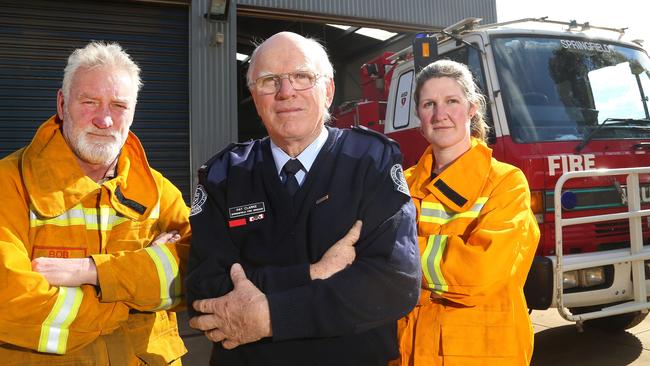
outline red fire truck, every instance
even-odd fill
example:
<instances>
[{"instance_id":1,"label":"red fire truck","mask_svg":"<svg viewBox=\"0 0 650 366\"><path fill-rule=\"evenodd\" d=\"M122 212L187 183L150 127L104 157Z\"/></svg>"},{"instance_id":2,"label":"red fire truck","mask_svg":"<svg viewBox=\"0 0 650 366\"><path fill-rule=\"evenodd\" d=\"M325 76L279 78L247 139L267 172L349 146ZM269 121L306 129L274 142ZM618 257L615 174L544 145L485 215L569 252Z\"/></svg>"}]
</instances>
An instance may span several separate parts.
<instances>
[{"instance_id":1,"label":"red fire truck","mask_svg":"<svg viewBox=\"0 0 650 366\"><path fill-rule=\"evenodd\" d=\"M594 26L586 23L552 21L546 18L526 19L482 26L479 19L470 17L437 33L417 37L414 46L396 53L387 53L361 66L362 100L343 104L334 111L334 124L338 126L362 125L386 134L399 142L405 157L404 167L414 165L426 146L426 142L419 134L419 121L414 112L413 91L417 60L430 61L440 58L452 59L468 65L489 102L487 112L491 131L489 142L495 158L519 167L526 175L531 189L532 203L542 236L525 288L528 305L532 310L556 307L565 319L576 322L579 328L584 324L614 331L628 328L642 322L650 307L647 293L650 287L650 167L650 139L650 119L648 95L650 91L650 59L639 43L622 41L625 30Z\"/></svg>"}]
</instances>

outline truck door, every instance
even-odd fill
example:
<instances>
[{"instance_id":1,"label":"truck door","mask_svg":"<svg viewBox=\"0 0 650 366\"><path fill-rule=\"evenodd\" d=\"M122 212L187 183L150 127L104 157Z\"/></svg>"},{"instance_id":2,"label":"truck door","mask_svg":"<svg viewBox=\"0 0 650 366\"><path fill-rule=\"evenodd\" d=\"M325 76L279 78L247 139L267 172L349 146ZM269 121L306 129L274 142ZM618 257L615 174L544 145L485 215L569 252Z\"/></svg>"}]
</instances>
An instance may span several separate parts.
<instances>
[{"instance_id":1,"label":"truck door","mask_svg":"<svg viewBox=\"0 0 650 366\"><path fill-rule=\"evenodd\" d=\"M387 102L387 111L384 129L384 133L399 143L404 157L403 166L406 168L416 164L423 151L426 149L427 143L419 132L420 121L415 114L413 95L415 75L412 59L404 62L396 67L391 80L391 86Z\"/></svg>"}]
</instances>

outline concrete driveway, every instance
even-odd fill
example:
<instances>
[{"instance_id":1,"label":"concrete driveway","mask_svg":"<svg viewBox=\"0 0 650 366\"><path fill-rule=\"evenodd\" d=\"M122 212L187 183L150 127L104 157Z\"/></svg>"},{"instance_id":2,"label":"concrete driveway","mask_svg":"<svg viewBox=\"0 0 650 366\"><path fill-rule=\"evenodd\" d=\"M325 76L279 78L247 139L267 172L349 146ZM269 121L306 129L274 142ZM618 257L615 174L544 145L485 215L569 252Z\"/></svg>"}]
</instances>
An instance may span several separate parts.
<instances>
[{"instance_id":1,"label":"concrete driveway","mask_svg":"<svg viewBox=\"0 0 650 366\"><path fill-rule=\"evenodd\" d=\"M189 352L181 359L184 366L208 366L212 344L202 333L189 327L187 313L183 312L178 314L177 312L179 329L180 334Z\"/></svg>"},{"instance_id":2,"label":"concrete driveway","mask_svg":"<svg viewBox=\"0 0 650 366\"><path fill-rule=\"evenodd\" d=\"M531 366L599 366L650 365L650 316L641 323L625 332L617 333L607 333L592 329L585 329L584 333L579 333L574 323L567 322L559 315L556 309L551 309L544 311L533 311L531 317L535 330L535 346Z\"/></svg>"}]
</instances>

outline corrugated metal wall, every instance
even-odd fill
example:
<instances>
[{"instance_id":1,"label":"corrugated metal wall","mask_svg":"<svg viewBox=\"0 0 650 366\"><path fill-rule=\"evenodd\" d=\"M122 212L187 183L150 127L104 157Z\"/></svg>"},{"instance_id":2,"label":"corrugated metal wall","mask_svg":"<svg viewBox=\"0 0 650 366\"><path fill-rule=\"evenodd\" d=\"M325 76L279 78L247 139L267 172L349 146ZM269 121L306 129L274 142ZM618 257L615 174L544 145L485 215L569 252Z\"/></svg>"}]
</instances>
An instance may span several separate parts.
<instances>
[{"instance_id":1,"label":"corrugated metal wall","mask_svg":"<svg viewBox=\"0 0 650 366\"><path fill-rule=\"evenodd\" d=\"M190 195L188 79L188 10L186 6L167 6L156 4L99 2L67 0L54 1L36 0L3 0L0 5L0 157L26 145L31 139L37 127L46 119L56 113L56 91L60 88L64 67L71 51L86 44L91 40L118 41L141 67L144 86L140 93L132 130L139 136L145 148L151 165L160 171L179 187L188 201Z\"/></svg>"},{"instance_id":2,"label":"corrugated metal wall","mask_svg":"<svg viewBox=\"0 0 650 366\"><path fill-rule=\"evenodd\" d=\"M403 0L399 1L391 0L306 0L302 1L290 0L237 0L238 6L242 8L254 7L263 8L272 12L281 12L285 10L300 12L314 16L331 16L348 19L348 24L354 24L354 18L358 18L364 24L363 20L373 20L375 24L393 24L397 26L412 25L423 28L441 28L467 17L483 17L483 23L491 23L496 22L496 0Z\"/></svg>"},{"instance_id":3,"label":"corrugated metal wall","mask_svg":"<svg viewBox=\"0 0 650 366\"><path fill-rule=\"evenodd\" d=\"M204 16L209 6L209 0L193 0L190 19L191 65L190 69L191 87L191 110L192 182L195 187L197 177L196 170L220 149L233 141L237 141L237 79L236 75L237 69L235 56L236 50L236 7L232 3L227 22L209 22ZM219 34L223 35L223 43L216 43L215 39Z\"/></svg>"},{"instance_id":4,"label":"corrugated metal wall","mask_svg":"<svg viewBox=\"0 0 650 366\"><path fill-rule=\"evenodd\" d=\"M367 22L378 25L385 24L410 28L428 28L445 26L467 16L483 17L485 23L497 21L495 0L304 0L233 0L227 22L210 22L204 16L209 6L209 0L191 0L188 25L188 7L162 5L160 1L142 2L64 0L57 1L35 0L1 0L0 5L0 149L0 157L26 144L40 122L55 113L55 92L59 87L66 58L71 50L84 45L90 39L114 40L122 43L142 67L145 86L141 93L133 129L143 141L152 165L169 177L183 192L187 200L196 181L196 171L201 164L230 142L237 140L237 111L236 16L238 9L256 9L261 12L286 17L304 16L313 19L345 19L349 24ZM223 34L223 43L214 43L218 34Z\"/></svg>"}]
</instances>

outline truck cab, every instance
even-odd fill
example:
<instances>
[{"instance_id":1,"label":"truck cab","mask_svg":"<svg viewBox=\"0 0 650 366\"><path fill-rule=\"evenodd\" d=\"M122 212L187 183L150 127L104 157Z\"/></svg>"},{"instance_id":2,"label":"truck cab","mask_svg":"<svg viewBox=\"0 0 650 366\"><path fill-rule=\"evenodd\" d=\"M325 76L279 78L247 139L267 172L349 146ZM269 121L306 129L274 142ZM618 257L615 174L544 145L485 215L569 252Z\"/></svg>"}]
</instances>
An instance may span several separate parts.
<instances>
[{"instance_id":1,"label":"truck cab","mask_svg":"<svg viewBox=\"0 0 650 366\"><path fill-rule=\"evenodd\" d=\"M650 307L646 294L650 285L650 174L637 168L650 166L650 119L648 95L650 91L650 59L641 45L621 40L624 30L592 26L586 23L552 21L543 18L480 26L479 19L470 18L444 29L440 33L426 35L435 51L432 59L451 59L468 65L487 100L487 121L491 128L488 141L495 158L518 167L524 172L530 185L532 204L542 235L525 290L530 309L557 307L566 319L614 330L624 329L642 321ZM356 123L369 125L398 141L404 154L404 167L416 164L427 144L420 134L413 98L416 70L413 54L421 51L414 46L384 58L391 67L384 66L385 116L370 121L357 111ZM637 183L630 183L630 173ZM630 207L630 200L639 207ZM580 218L597 217L591 221Z\"/></svg>"}]
</instances>

